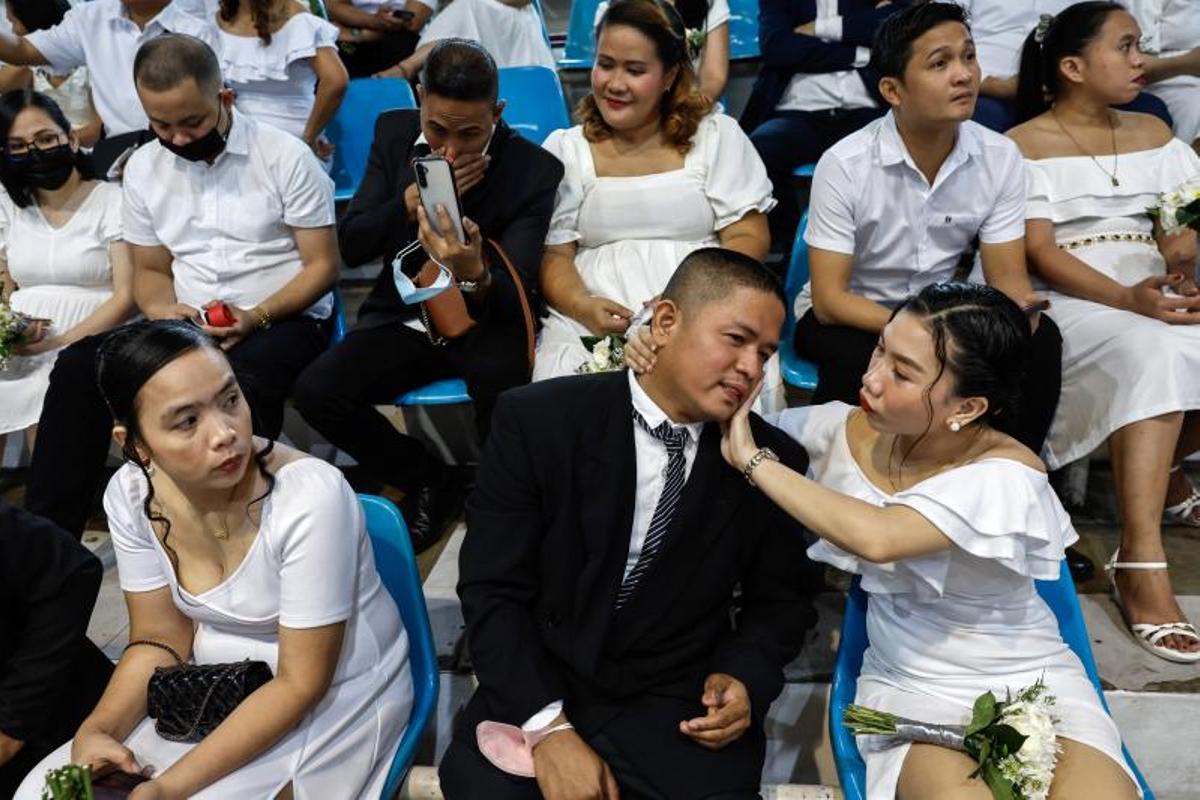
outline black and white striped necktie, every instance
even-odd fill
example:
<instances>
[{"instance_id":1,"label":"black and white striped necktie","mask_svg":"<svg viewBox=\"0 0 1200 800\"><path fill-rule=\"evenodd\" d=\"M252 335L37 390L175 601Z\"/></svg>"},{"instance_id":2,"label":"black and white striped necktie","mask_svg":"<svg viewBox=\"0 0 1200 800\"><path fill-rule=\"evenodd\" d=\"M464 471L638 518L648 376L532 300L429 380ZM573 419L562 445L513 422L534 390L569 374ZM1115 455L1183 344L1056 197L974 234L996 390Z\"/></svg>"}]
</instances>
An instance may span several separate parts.
<instances>
[{"instance_id":1,"label":"black and white striped necktie","mask_svg":"<svg viewBox=\"0 0 1200 800\"><path fill-rule=\"evenodd\" d=\"M664 474L665 480L650 523L636 564L623 581L618 592L615 608L619 611L632 596L660 549L677 507L685 481L686 462L683 448L691 436L686 428L673 426L669 421L665 421L652 429L639 412L633 409L633 416L636 423L652 436L664 443L667 449L668 461Z\"/></svg>"}]
</instances>

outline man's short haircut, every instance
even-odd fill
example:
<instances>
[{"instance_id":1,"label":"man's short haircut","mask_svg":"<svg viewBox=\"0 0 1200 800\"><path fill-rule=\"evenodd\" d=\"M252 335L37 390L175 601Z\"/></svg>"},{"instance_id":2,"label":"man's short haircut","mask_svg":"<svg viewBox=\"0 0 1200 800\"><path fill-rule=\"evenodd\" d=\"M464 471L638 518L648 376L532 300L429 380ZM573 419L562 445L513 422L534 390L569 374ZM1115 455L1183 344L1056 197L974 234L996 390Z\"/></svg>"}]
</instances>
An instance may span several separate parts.
<instances>
[{"instance_id":1,"label":"man's short haircut","mask_svg":"<svg viewBox=\"0 0 1200 800\"><path fill-rule=\"evenodd\" d=\"M427 93L450 99L465 101L487 101L494 104L498 97L498 73L495 61L485 48L477 42L461 38L450 38L437 41L431 50L421 71L421 82Z\"/></svg>"},{"instance_id":2,"label":"man's short haircut","mask_svg":"<svg viewBox=\"0 0 1200 800\"><path fill-rule=\"evenodd\" d=\"M213 50L200 39L184 34L166 34L151 39L140 46L135 57L134 66L135 85L156 92L167 91L176 87L188 79L192 79L203 93L215 94L223 88L223 82L219 62Z\"/></svg>"},{"instance_id":3,"label":"man's short haircut","mask_svg":"<svg viewBox=\"0 0 1200 800\"><path fill-rule=\"evenodd\" d=\"M931 29L944 23L953 22L960 23L970 31L968 14L964 8L956 3L933 1L916 3L897 12L886 19L877 30L873 42L870 64L880 77L902 78L906 67L913 55L913 45L916 40Z\"/></svg>"},{"instance_id":4,"label":"man's short haircut","mask_svg":"<svg viewBox=\"0 0 1200 800\"><path fill-rule=\"evenodd\" d=\"M670 279L661 298L670 300L686 313L716 301L727 299L739 288L745 288L769 294L777 299L786 307L786 297L778 280L758 261L742 253L719 247L707 247L693 251L684 258Z\"/></svg>"}]
</instances>

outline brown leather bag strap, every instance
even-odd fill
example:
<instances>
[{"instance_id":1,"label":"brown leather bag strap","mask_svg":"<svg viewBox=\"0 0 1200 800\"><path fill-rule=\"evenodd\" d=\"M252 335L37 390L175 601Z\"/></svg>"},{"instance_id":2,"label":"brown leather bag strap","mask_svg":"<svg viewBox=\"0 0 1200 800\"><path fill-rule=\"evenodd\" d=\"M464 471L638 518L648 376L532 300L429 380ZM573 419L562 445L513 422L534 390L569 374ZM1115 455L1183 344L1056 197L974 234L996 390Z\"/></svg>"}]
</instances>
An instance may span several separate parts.
<instances>
[{"instance_id":1,"label":"brown leather bag strap","mask_svg":"<svg viewBox=\"0 0 1200 800\"><path fill-rule=\"evenodd\" d=\"M500 258L510 275L516 290L522 309L527 335L527 348L528 370L531 375L533 370L536 346L534 320L528 297L521 277L504 250L494 239L487 239L494 251Z\"/></svg>"}]
</instances>

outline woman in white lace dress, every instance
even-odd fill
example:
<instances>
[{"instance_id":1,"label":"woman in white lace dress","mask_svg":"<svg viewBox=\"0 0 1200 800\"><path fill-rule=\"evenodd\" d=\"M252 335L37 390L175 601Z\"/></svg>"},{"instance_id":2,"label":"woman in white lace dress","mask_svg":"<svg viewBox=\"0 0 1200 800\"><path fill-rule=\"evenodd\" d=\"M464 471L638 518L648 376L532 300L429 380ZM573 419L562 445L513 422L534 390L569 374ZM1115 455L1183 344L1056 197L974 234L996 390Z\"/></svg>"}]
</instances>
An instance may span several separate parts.
<instances>
[{"instance_id":1,"label":"woman in white lace dress","mask_svg":"<svg viewBox=\"0 0 1200 800\"><path fill-rule=\"evenodd\" d=\"M16 90L0 97L0 141L4 146L0 175L0 283L5 301L18 313L35 320L0 374L0 452L6 434L25 430L31 441L58 351L80 339L116 327L133 313L132 269L121 231L121 187L92 179L66 117L52 100L35 92Z\"/></svg>"},{"instance_id":2,"label":"woman in white lace dress","mask_svg":"<svg viewBox=\"0 0 1200 800\"><path fill-rule=\"evenodd\" d=\"M1033 273L1049 287L1050 315L1062 331L1062 396L1042 454L1051 470L1085 456L1107 440L1120 512L1121 538L1108 566L1117 601L1138 644L1164 659L1188 663L1200 662L1200 638L1172 595L1162 537L1164 510L1172 523L1200 526L1200 494L1179 468L1183 459L1200 447L1200 299L1195 286L1196 233L1165 237L1147 213L1163 193L1200 174L1200 158L1155 117L1109 109L1132 98L1143 84L1145 62L1137 47L1141 33L1135 19L1117 3L1073 4L1026 41L1020 77L1019 105L1028 121L1008 132L1025 155L1028 187L1026 245ZM1055 99L1047 109L1043 84Z\"/></svg>"},{"instance_id":3,"label":"woman in white lace dress","mask_svg":"<svg viewBox=\"0 0 1200 800\"><path fill-rule=\"evenodd\" d=\"M542 290L549 305L536 355L534 381L574 373L588 356L580 337L626 333L632 315L660 293L684 255L696 249L717 244L762 260L768 251L769 237L765 214L774 204L766 171L751 144L733 119L711 111L711 103L695 90L695 76L686 55L683 23L670 5L649 0L615 0L605 14L600 30L591 91L578 106L582 125L553 133L543 145L565 164L547 240L542 272Z\"/></svg>"},{"instance_id":4,"label":"woman in white lace dress","mask_svg":"<svg viewBox=\"0 0 1200 800\"><path fill-rule=\"evenodd\" d=\"M754 443L745 407L734 417L721 447L728 462L820 539L809 551L809 557L860 575L867 594L867 647L854 702L929 723L966 724L976 698L987 690L1002 698L1042 679L1055 699L1056 731L1061 749L1049 797L1123 800L1139 796L1136 782L1123 760L1118 729L1103 707L1079 659L1061 638L1056 617L1037 592L1034 580L1057 580L1066 546L1078 538L1036 455L1009 435L1031 344L1028 323L1018 306L998 291L979 284L932 284L901 305L884 329L863 381L859 408L838 402L787 410L771 420L805 447L810 459L807 478L779 463ZM898 745L885 736L858 739L866 766L868 800L984 799L992 796L981 780L968 778L977 765L966 754L930 744Z\"/></svg>"},{"instance_id":5,"label":"woman in white lace dress","mask_svg":"<svg viewBox=\"0 0 1200 800\"><path fill-rule=\"evenodd\" d=\"M314 15L296 0L221 0L215 20L221 44L219 52L223 77L229 87L236 91L236 108L256 120L284 130L305 141L325 164L329 164L334 146L321 134L339 109L349 78L337 50L338 28L332 24Z\"/></svg>"}]
</instances>

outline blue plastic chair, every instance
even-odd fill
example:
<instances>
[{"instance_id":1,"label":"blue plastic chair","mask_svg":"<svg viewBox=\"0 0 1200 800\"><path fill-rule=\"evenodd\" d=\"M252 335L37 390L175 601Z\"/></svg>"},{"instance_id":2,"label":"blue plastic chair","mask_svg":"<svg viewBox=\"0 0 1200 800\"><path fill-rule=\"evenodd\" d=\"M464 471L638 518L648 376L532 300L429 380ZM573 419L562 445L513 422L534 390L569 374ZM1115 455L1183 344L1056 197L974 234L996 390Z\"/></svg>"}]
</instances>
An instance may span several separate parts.
<instances>
[{"instance_id":1,"label":"blue plastic chair","mask_svg":"<svg viewBox=\"0 0 1200 800\"><path fill-rule=\"evenodd\" d=\"M335 201L348 201L355 193L365 171L374 133L374 123L379 114L392 109L415 109L417 105L411 86L403 78L357 78L349 82L344 99L335 117L327 127L325 133L334 145L332 176L335 183Z\"/></svg>"},{"instance_id":2,"label":"blue plastic chair","mask_svg":"<svg viewBox=\"0 0 1200 800\"><path fill-rule=\"evenodd\" d=\"M448 405L472 402L465 383L462 379L448 379L434 382L422 387L409 391L396 399L395 405L402 406Z\"/></svg>"},{"instance_id":3,"label":"blue plastic chair","mask_svg":"<svg viewBox=\"0 0 1200 800\"><path fill-rule=\"evenodd\" d=\"M808 211L804 210L798 226L791 253L785 283L785 295L787 299L785 323L779 349L782 375L786 383L803 390L812 391L817 387L818 375L816 365L798 356L794 346L794 335L797 322L794 309L795 298L809 279L809 268L807 246L803 239L808 220Z\"/></svg>"},{"instance_id":4,"label":"blue plastic chair","mask_svg":"<svg viewBox=\"0 0 1200 800\"><path fill-rule=\"evenodd\" d=\"M333 322L333 328L330 345L335 345L341 342L346 337L347 331L347 324L343 298L339 287L335 286L332 291L333 297L333 308L331 314Z\"/></svg>"},{"instance_id":5,"label":"blue plastic chair","mask_svg":"<svg viewBox=\"0 0 1200 800\"><path fill-rule=\"evenodd\" d=\"M542 144L549 134L555 130L569 128L570 124L564 92L556 72L544 66L524 66L499 69L499 97L506 102L503 117L509 126L536 144Z\"/></svg>"},{"instance_id":6,"label":"blue plastic chair","mask_svg":"<svg viewBox=\"0 0 1200 800\"><path fill-rule=\"evenodd\" d=\"M866 615L868 596L860 587L860 579L855 577L847 597L841 636L832 679L829 724L836 766L845 800L863 800L866 796L865 765L859 752L854 734L841 723L847 706L854 702L858 676L861 671L864 653L869 643L866 630ZM1100 699L1102 706L1108 711L1075 588L1065 560L1061 563L1059 579L1052 581L1035 581L1037 590L1057 618L1063 639L1079 658ZM1127 749L1123 746L1124 759L1141 787L1145 800L1154 800L1154 796Z\"/></svg>"},{"instance_id":7,"label":"blue plastic chair","mask_svg":"<svg viewBox=\"0 0 1200 800\"><path fill-rule=\"evenodd\" d=\"M418 745L437 705L439 675L435 647L419 574L405 521L396 506L385 498L363 494L358 497L364 513L367 530L370 537L377 570L383 583L397 604L409 641L409 659L414 691L414 703L409 721L395 753L380 800L390 800L397 796L410 767Z\"/></svg>"},{"instance_id":8,"label":"blue plastic chair","mask_svg":"<svg viewBox=\"0 0 1200 800\"><path fill-rule=\"evenodd\" d=\"M573 0L563 57L557 62L560 69L590 69L595 57L594 25L596 12L601 0ZM753 59L760 57L758 37L758 19L759 13L758 0L729 0L730 16L729 25L731 61Z\"/></svg>"}]
</instances>

